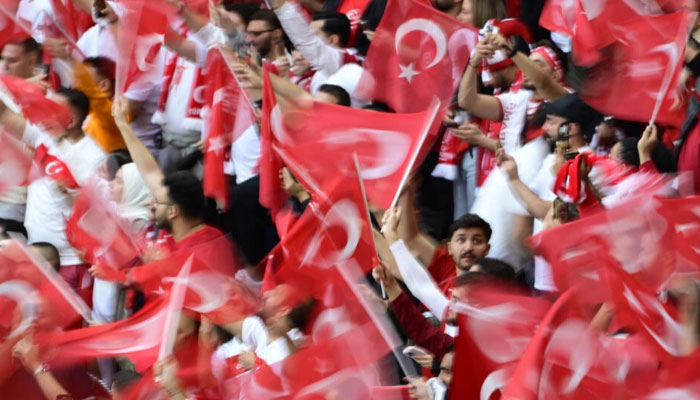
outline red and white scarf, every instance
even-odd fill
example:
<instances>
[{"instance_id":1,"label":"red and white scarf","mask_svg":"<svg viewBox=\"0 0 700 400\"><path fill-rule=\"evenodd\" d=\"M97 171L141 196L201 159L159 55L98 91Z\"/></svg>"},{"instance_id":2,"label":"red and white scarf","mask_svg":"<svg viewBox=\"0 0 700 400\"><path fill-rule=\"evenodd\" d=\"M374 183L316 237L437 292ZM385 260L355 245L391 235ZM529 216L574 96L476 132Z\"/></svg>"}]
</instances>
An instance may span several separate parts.
<instances>
[{"instance_id":1,"label":"red and white scarf","mask_svg":"<svg viewBox=\"0 0 700 400\"><path fill-rule=\"evenodd\" d=\"M203 128L202 121L202 110L205 105L204 90L206 86L206 81L203 67L195 66L194 78L192 83L186 111L186 117L181 128L188 130L200 130ZM161 92L157 110L154 114L153 119L153 123L164 124L165 122L164 114L167 104L180 57L176 52L168 52L165 66ZM180 27L176 29L177 33L183 37L187 37L188 31L184 23Z\"/></svg>"}]
</instances>

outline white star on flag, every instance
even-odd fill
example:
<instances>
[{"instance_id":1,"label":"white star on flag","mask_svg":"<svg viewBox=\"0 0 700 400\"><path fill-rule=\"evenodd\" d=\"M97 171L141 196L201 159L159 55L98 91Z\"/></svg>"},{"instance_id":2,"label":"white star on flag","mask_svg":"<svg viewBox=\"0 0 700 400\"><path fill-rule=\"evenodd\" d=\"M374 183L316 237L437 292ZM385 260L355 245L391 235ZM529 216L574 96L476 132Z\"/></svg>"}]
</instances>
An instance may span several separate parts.
<instances>
[{"instance_id":1,"label":"white star on flag","mask_svg":"<svg viewBox=\"0 0 700 400\"><path fill-rule=\"evenodd\" d=\"M223 136L218 136L213 138L209 138L209 141L208 152L218 152L225 149L227 146L226 142Z\"/></svg>"},{"instance_id":2,"label":"white star on flag","mask_svg":"<svg viewBox=\"0 0 700 400\"><path fill-rule=\"evenodd\" d=\"M410 63L406 66L399 64L400 70L401 68L401 73L399 74L399 78L403 78L407 79L408 82L411 83L414 76L419 74L420 73L416 71L413 69L414 63Z\"/></svg>"}]
</instances>

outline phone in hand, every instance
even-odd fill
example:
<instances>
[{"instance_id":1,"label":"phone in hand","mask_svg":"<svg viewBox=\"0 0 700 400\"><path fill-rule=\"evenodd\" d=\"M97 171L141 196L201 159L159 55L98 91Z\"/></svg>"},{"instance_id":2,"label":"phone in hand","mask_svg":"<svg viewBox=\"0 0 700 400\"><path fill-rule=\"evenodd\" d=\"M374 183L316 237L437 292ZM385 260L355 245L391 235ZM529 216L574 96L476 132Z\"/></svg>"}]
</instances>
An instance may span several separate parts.
<instances>
[{"instance_id":1,"label":"phone in hand","mask_svg":"<svg viewBox=\"0 0 700 400\"><path fill-rule=\"evenodd\" d=\"M95 0L94 3L93 7L95 8L95 14L97 18L101 18L105 16L103 12L103 10L107 7L106 2L105 0Z\"/></svg>"},{"instance_id":2,"label":"phone in hand","mask_svg":"<svg viewBox=\"0 0 700 400\"><path fill-rule=\"evenodd\" d=\"M408 346L403 349L402 353L407 356L411 358L413 358L420 355L427 355L431 353L427 350L423 348L416 346Z\"/></svg>"}]
</instances>

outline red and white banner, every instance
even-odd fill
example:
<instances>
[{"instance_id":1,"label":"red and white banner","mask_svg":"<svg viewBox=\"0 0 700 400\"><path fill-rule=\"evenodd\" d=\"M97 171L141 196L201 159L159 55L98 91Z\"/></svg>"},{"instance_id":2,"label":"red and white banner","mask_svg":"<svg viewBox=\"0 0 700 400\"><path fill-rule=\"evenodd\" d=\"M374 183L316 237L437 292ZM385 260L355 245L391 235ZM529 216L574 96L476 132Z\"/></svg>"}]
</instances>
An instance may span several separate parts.
<instances>
[{"instance_id":1,"label":"red and white banner","mask_svg":"<svg viewBox=\"0 0 700 400\"><path fill-rule=\"evenodd\" d=\"M2 94L9 97L13 102L19 106L23 115L30 123L41 126L46 130L57 135L63 134L71 118L69 110L67 107L48 98L42 88L35 84L19 78L4 74L0 74L0 90Z\"/></svg>"},{"instance_id":2,"label":"red and white banner","mask_svg":"<svg viewBox=\"0 0 700 400\"><path fill-rule=\"evenodd\" d=\"M266 64L264 68L263 85L261 125L261 153L259 163L260 186L259 197L260 204L271 210L275 210L280 209L289 196L282 188L282 183L280 178L280 174L283 164L281 160L272 147L275 140L272 125L272 116L275 111L278 116L280 111L277 105L277 101L275 92L269 77L269 69ZM279 123L277 129L281 129Z\"/></svg>"}]
</instances>

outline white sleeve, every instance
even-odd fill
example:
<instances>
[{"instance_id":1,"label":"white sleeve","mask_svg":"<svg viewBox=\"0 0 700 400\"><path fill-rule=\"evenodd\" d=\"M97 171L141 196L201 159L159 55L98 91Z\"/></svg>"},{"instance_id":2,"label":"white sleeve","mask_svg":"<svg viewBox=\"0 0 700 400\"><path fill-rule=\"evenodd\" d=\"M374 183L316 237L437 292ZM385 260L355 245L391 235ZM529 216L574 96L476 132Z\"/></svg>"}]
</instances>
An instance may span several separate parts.
<instances>
[{"instance_id":1,"label":"white sleeve","mask_svg":"<svg viewBox=\"0 0 700 400\"><path fill-rule=\"evenodd\" d=\"M36 148L41 142L44 137L47 136L38 126L31 124L27 121L24 132L23 131L22 141L32 147Z\"/></svg>"},{"instance_id":2,"label":"white sleeve","mask_svg":"<svg viewBox=\"0 0 700 400\"><path fill-rule=\"evenodd\" d=\"M210 23L209 23L193 34L196 39L208 49L217 45L218 44L225 44L227 39L223 31L219 28Z\"/></svg>"},{"instance_id":3,"label":"white sleeve","mask_svg":"<svg viewBox=\"0 0 700 400\"><path fill-rule=\"evenodd\" d=\"M413 295L417 298L427 307L430 312L438 318L441 318L449 304L449 301L439 289L428 273L414 257L407 248L401 239L390 246L393 255L405 283Z\"/></svg>"},{"instance_id":4,"label":"white sleeve","mask_svg":"<svg viewBox=\"0 0 700 400\"><path fill-rule=\"evenodd\" d=\"M290 2L286 2L283 6L275 10L275 12L285 32L296 48L317 70L322 70L330 74L338 70L343 64L343 55L340 50L324 42L313 30L305 20L296 5Z\"/></svg>"},{"instance_id":5,"label":"white sleeve","mask_svg":"<svg viewBox=\"0 0 700 400\"><path fill-rule=\"evenodd\" d=\"M247 347L257 352L262 351L267 345L268 335L264 324L260 318L256 316L245 318L242 326L241 337L241 342Z\"/></svg>"}]
</instances>

